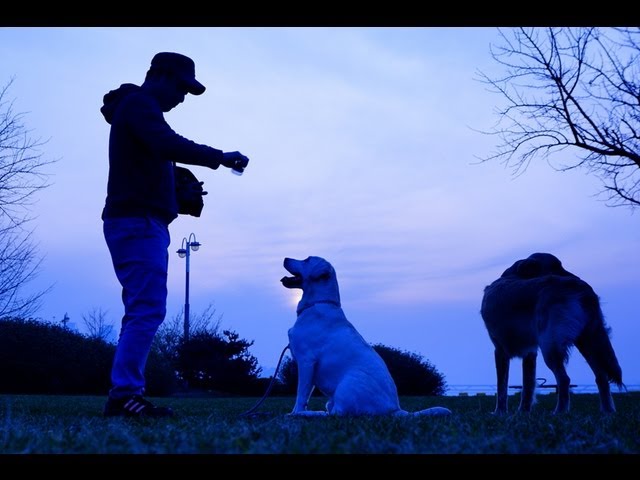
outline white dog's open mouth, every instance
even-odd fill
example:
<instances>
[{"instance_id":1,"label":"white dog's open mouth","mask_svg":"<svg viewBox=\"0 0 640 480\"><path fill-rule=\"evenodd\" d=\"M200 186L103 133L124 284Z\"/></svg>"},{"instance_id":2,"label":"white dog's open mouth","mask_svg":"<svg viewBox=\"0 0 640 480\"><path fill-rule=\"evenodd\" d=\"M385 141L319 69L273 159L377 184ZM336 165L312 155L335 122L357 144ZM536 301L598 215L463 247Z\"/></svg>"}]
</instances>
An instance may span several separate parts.
<instances>
[{"instance_id":1,"label":"white dog's open mouth","mask_svg":"<svg viewBox=\"0 0 640 480\"><path fill-rule=\"evenodd\" d=\"M300 272L301 261L290 258L285 258L283 262L284 269L293 276L285 276L280 280L284 287L289 288L302 288L303 284L303 278Z\"/></svg>"},{"instance_id":2,"label":"white dog's open mouth","mask_svg":"<svg viewBox=\"0 0 640 480\"><path fill-rule=\"evenodd\" d=\"M298 275L288 277L287 275L280 280L284 287L289 288L302 288L303 281L302 277Z\"/></svg>"}]
</instances>

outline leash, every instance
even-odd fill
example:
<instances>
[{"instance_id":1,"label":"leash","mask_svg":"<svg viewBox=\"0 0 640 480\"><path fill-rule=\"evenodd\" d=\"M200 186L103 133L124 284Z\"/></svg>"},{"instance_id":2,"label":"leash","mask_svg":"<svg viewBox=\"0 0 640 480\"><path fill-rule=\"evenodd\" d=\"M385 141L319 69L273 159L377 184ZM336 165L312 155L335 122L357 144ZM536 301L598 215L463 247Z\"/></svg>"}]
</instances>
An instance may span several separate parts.
<instances>
[{"instance_id":1,"label":"leash","mask_svg":"<svg viewBox=\"0 0 640 480\"><path fill-rule=\"evenodd\" d=\"M238 415L241 416L248 416L255 412L260 405L262 404L269 394L276 380L278 371L285 353L289 348L288 344L283 350L280 355L276 368L269 384L265 392L260 400L250 409Z\"/></svg>"}]
</instances>

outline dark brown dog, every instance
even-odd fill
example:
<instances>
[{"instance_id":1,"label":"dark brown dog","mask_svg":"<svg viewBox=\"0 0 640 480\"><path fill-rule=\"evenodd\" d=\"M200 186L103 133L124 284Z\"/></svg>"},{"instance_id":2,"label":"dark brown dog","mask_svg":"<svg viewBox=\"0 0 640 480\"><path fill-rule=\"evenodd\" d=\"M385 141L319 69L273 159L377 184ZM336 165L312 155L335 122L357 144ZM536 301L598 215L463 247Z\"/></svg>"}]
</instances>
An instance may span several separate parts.
<instances>
[{"instance_id":1,"label":"dark brown dog","mask_svg":"<svg viewBox=\"0 0 640 480\"><path fill-rule=\"evenodd\" d=\"M481 309L481 314L495 350L495 362L497 378L497 401L495 413L506 413L509 366L510 360L515 357L522 357L523 383L520 411L530 412L534 400L537 350L541 350L545 363L555 376L558 392L558 398L554 414L569 411L569 394L570 380L565 368L571 346L575 346L584 357L593 371L599 392L601 411L612 412L616 410L610 392L610 382L616 383L619 388L623 387L621 370L609 338L609 329L605 323L598 297L589 284L564 269L559 259L549 253L534 253L526 259L518 260L495 281L485 288Z\"/></svg>"}]
</instances>

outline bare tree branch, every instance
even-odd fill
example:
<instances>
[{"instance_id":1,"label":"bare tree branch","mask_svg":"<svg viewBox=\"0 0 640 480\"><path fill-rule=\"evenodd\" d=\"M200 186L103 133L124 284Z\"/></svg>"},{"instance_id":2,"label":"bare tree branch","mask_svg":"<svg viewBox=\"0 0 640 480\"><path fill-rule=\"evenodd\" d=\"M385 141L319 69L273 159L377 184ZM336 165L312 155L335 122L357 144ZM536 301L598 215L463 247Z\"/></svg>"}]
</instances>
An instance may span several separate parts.
<instances>
[{"instance_id":1,"label":"bare tree branch","mask_svg":"<svg viewBox=\"0 0 640 480\"><path fill-rule=\"evenodd\" d=\"M180 313L164 321L159 328L153 343L153 348L162 353L168 355L176 350L177 346L184 336L184 329L183 325L184 319L184 308ZM199 333L208 333L212 335L218 335L223 316L222 314L216 315L217 310L212 302L200 313L195 313L190 319L191 325L191 329L194 334Z\"/></svg>"},{"instance_id":2,"label":"bare tree branch","mask_svg":"<svg viewBox=\"0 0 640 480\"><path fill-rule=\"evenodd\" d=\"M43 259L37 255L37 247L32 238L32 232L26 228L32 219L27 213L39 191L48 186L47 177L42 168L54 161L45 160L38 150L46 142L31 138L23 123L23 114L13 112L13 103L7 100L8 90L14 80L10 80L0 91L0 316L31 316L39 309L41 300L49 289L22 297L20 293L25 284L35 278Z\"/></svg>"},{"instance_id":3,"label":"bare tree branch","mask_svg":"<svg viewBox=\"0 0 640 480\"><path fill-rule=\"evenodd\" d=\"M114 328L113 324L107 321L107 312L103 311L101 307L94 307L86 314L81 315L84 324L87 329L89 337L107 341L113 332Z\"/></svg>"},{"instance_id":4,"label":"bare tree branch","mask_svg":"<svg viewBox=\"0 0 640 480\"><path fill-rule=\"evenodd\" d=\"M603 184L602 193L610 206L626 206L634 208L640 205L640 28L518 28L500 32L502 45L491 47L491 56L507 72L501 77L493 78L479 71L480 80L503 97L507 104L496 111L499 120L491 131L481 132L499 137L497 151L479 159L483 162L497 160L512 170L514 175L522 174L533 160L541 158L560 171L582 168L599 177Z\"/></svg>"}]
</instances>

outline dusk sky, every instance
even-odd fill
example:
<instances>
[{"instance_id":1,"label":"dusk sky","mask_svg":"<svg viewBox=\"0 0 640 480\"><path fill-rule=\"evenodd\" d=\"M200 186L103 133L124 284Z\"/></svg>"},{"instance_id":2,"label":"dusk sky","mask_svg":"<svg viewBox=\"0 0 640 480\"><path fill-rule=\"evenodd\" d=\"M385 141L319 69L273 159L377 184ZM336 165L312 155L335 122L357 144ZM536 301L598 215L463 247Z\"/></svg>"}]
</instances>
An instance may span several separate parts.
<instances>
[{"instance_id":1,"label":"dusk sky","mask_svg":"<svg viewBox=\"0 0 640 480\"><path fill-rule=\"evenodd\" d=\"M498 29L486 27L228 27L204 28L0 27L0 86L14 80L7 94L32 136L48 139L41 153L56 162L47 167L51 186L39 193L33 209L35 236L43 261L39 276L26 287L24 294L51 287L37 316L55 322L65 315L83 332L82 316L99 307L118 331L123 309L100 219L106 193L109 126L100 113L103 95L123 83L142 83L154 53L174 50L195 60L197 79L208 88L202 96L191 96L164 117L177 133L225 151L239 150L251 159L244 176L235 176L227 169L191 168L208 192L201 218L181 216L171 224L168 319L181 313L184 305L185 261L175 253L192 231L203 246L191 255L191 311L194 316L213 304L222 326L255 343L249 349L267 373L275 366L294 320L299 292L282 287L284 257L324 256L337 270L344 312L366 340L420 354L440 371L449 385L495 384L493 348L479 313L483 289L514 262L535 252L550 252L560 258L566 269L588 281L599 295L626 385L640 384L640 361L637 344L640 337L640 217L627 207L608 207L597 193L603 188L598 178L585 171L557 172L542 160L516 178L501 163L478 161L495 151L497 139L477 131L490 129L498 119L495 112L504 100L479 81L478 71L498 75L503 72L490 55L490 45L500 43ZM567 370L573 384L594 385L594 376L577 350L572 353ZM511 384L520 384L520 360L511 361ZM556 383L539 355L537 376ZM568 149L558 155L573 158L578 152Z\"/></svg>"}]
</instances>

